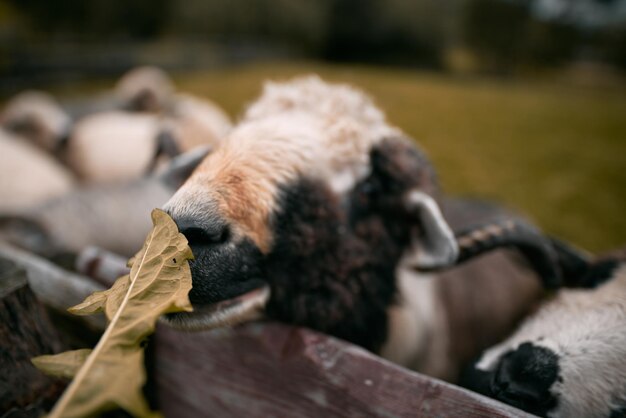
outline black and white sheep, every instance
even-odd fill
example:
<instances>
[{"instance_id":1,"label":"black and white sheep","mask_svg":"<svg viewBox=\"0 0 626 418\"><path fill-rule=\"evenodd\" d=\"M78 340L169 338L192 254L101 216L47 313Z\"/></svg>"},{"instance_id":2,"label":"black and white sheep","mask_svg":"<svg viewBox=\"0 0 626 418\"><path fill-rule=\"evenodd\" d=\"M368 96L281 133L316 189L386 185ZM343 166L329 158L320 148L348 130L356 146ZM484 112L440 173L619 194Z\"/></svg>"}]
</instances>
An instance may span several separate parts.
<instances>
[{"instance_id":1,"label":"black and white sheep","mask_svg":"<svg viewBox=\"0 0 626 418\"><path fill-rule=\"evenodd\" d=\"M626 250L619 256L606 258L593 264L584 270L583 285L599 284L595 289L566 289L561 291L551 300L545 303L531 316L509 338L485 351L479 360L467 374L464 384L472 389L538 415L552 417L584 418L625 416L626 412Z\"/></svg>"},{"instance_id":2,"label":"black and white sheep","mask_svg":"<svg viewBox=\"0 0 626 418\"><path fill-rule=\"evenodd\" d=\"M514 256L501 253L479 260L445 274L417 272L417 268L430 270L455 265L460 247L440 209L436 176L427 158L400 131L387 123L383 114L364 93L345 85L328 84L313 76L282 83L270 83L218 149L207 157L164 207L188 239L195 257L191 264L193 287L189 295L195 312L168 316L170 323L188 329L202 329L246 321L263 316L320 330L360 345L401 364L435 376L454 380L462 359L468 359L500 339L542 293L535 274ZM498 236L510 226L505 224L465 234L469 241ZM456 323L476 331L473 344L458 344ZM486 299L490 295L500 295L501 303L481 303L470 306L464 302ZM504 284L497 275L505 270L517 279ZM466 292L458 296L453 289L463 286ZM461 253L471 254L472 250L461 248Z\"/></svg>"}]
</instances>

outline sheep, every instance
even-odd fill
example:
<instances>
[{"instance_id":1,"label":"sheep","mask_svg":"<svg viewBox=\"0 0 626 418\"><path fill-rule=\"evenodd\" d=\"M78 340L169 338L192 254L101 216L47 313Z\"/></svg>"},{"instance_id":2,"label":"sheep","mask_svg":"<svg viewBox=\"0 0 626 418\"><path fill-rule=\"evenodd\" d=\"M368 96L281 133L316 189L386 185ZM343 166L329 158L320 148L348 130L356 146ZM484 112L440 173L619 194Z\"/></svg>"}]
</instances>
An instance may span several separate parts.
<instances>
[{"instance_id":1,"label":"sheep","mask_svg":"<svg viewBox=\"0 0 626 418\"><path fill-rule=\"evenodd\" d=\"M164 71L156 67L148 66L142 66L133 69L124 74L117 83L114 89L115 95L124 108L130 110L156 113L166 111L174 95L175 87L171 79Z\"/></svg>"},{"instance_id":2,"label":"sheep","mask_svg":"<svg viewBox=\"0 0 626 418\"><path fill-rule=\"evenodd\" d=\"M72 174L59 163L39 148L25 140L0 129L0 196L0 212L19 211L51 198L61 196L70 192L75 186L75 180Z\"/></svg>"},{"instance_id":3,"label":"sheep","mask_svg":"<svg viewBox=\"0 0 626 418\"><path fill-rule=\"evenodd\" d=\"M163 154L174 156L181 151L176 145L169 132L174 128L166 128L157 116L137 114L116 110L113 104L109 103L111 109L85 114L75 121L48 93L29 91L20 94L10 100L2 115L2 124L6 129L27 139L65 164L84 182L113 182L138 178L153 168L157 157Z\"/></svg>"},{"instance_id":4,"label":"sheep","mask_svg":"<svg viewBox=\"0 0 626 418\"><path fill-rule=\"evenodd\" d=\"M216 147L231 128L231 123L227 115L212 102L186 94L175 93L173 85L165 73L152 67L139 67L123 77L116 88L116 92L120 99L121 107L88 115L76 121L63 152L64 160L85 183L110 182L134 179L153 169L163 156L171 157L203 145Z\"/></svg>"},{"instance_id":5,"label":"sheep","mask_svg":"<svg viewBox=\"0 0 626 418\"><path fill-rule=\"evenodd\" d=\"M121 102L123 107L128 110L158 114L168 119L173 131L173 135L182 151L186 151L199 144L208 144L214 146L231 130L232 124L227 114L218 106L206 98L200 98L187 93L177 92L173 83L165 72L155 67L146 66L136 68L123 75L115 88L115 93Z\"/></svg>"},{"instance_id":6,"label":"sheep","mask_svg":"<svg viewBox=\"0 0 626 418\"><path fill-rule=\"evenodd\" d=\"M9 100L0 116L0 124L4 129L27 139L36 145L49 152L53 153L57 151L67 136L71 127L71 119L58 102L47 93L39 91L25 91L15 96Z\"/></svg>"},{"instance_id":7,"label":"sheep","mask_svg":"<svg viewBox=\"0 0 626 418\"><path fill-rule=\"evenodd\" d=\"M260 98L249 107L241 120L216 151L209 155L163 207L187 238L195 257L191 264L193 287L189 295L195 312L168 315L165 320L179 329L198 330L235 324L263 317L312 328L342 338L405 366L439 377L454 381L460 366L459 362L500 339L543 293L536 274L515 255L496 253L444 274L418 272L452 267L463 254L476 254L471 245L492 239L491 248L517 226L506 221L455 237L441 210L436 175L426 156L397 128L388 125L383 114L363 92L346 85L326 83L314 75L281 83L267 83ZM463 301L485 298L485 291L501 295L501 303L485 303L462 310L461 319L477 329L476 344L457 354L455 328L449 321L456 318ZM541 245L526 254L545 256L542 264L547 284L553 284L559 273L549 269L551 257ZM495 273L509 271L517 280L504 284ZM470 279L463 295L455 295L453 289ZM493 318L492 324L475 324L486 317Z\"/></svg>"},{"instance_id":8,"label":"sheep","mask_svg":"<svg viewBox=\"0 0 626 418\"><path fill-rule=\"evenodd\" d=\"M192 117L189 113L176 120L169 119L165 120L153 115L114 111L109 111L90 115L76 122L62 154L63 160L84 183L105 183L125 181L138 178L151 171L161 163L162 157L169 158L205 145L213 147L219 146L218 134L209 133L211 128L218 125L212 120ZM220 129L213 131L223 133Z\"/></svg>"},{"instance_id":9,"label":"sheep","mask_svg":"<svg viewBox=\"0 0 626 418\"><path fill-rule=\"evenodd\" d=\"M586 285L597 285L592 289L563 289L553 299L546 302L515 331L509 338L485 351L463 380L464 384L472 389L538 415L552 417L612 417L623 416L626 412L626 249L619 255L595 262L585 272Z\"/></svg>"},{"instance_id":10,"label":"sheep","mask_svg":"<svg viewBox=\"0 0 626 418\"><path fill-rule=\"evenodd\" d=\"M84 183L97 183L118 182L140 178L151 170L158 155L160 135L163 127L157 117L150 115L135 114L118 111L108 111L87 116L76 122L63 152L63 159Z\"/></svg>"},{"instance_id":11,"label":"sheep","mask_svg":"<svg viewBox=\"0 0 626 418\"><path fill-rule=\"evenodd\" d=\"M178 93L175 97L172 107L172 112L167 115L167 124L178 147L184 152L192 149L197 146L206 144L216 147L232 128L232 123L226 113L214 103L204 98L200 98L186 93Z\"/></svg>"},{"instance_id":12,"label":"sheep","mask_svg":"<svg viewBox=\"0 0 626 418\"><path fill-rule=\"evenodd\" d=\"M53 259L76 254L88 246L97 246L129 257L140 247L151 226L149 215L152 209L161 205L171 196L208 151L208 147L203 147L177 157L163 170L148 177L126 183L84 187L67 195L48 200L28 210L22 211L18 214L5 214L0 217L0 235L5 240L43 256Z\"/></svg>"},{"instance_id":13,"label":"sheep","mask_svg":"<svg viewBox=\"0 0 626 418\"><path fill-rule=\"evenodd\" d=\"M115 109L115 103L108 103L105 111L85 112L76 120L51 96L46 93L37 91L27 91L12 98L5 108L1 117L2 124L6 130L17 134L46 151L52 156L69 167L75 175L85 182L112 182L137 178L153 168L155 159L162 147L162 143L174 143L156 116L132 114ZM79 107L85 109L87 101ZM179 152L177 148L174 154Z\"/></svg>"}]
</instances>

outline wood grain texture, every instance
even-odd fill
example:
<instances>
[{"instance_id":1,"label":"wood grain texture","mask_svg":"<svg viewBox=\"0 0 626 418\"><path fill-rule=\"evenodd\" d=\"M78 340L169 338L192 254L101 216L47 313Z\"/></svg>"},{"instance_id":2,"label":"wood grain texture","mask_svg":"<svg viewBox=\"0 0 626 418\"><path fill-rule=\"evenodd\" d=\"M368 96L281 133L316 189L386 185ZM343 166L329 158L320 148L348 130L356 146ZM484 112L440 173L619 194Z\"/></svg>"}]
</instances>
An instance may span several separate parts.
<instances>
[{"instance_id":1,"label":"wood grain texture","mask_svg":"<svg viewBox=\"0 0 626 418\"><path fill-rule=\"evenodd\" d=\"M36 417L41 415L51 404L62 391L65 385L57 380L47 377L35 368L29 360L35 356L60 352L61 346L58 337L46 314L45 310L35 297L28 284L24 271L8 260L0 257L0 417Z\"/></svg>"},{"instance_id":2,"label":"wood grain texture","mask_svg":"<svg viewBox=\"0 0 626 418\"><path fill-rule=\"evenodd\" d=\"M68 315L67 308L83 301L87 296L96 291L104 290L104 286L84 276L78 275L57 266L48 260L0 241L0 257L9 259L22 269L26 271L30 287L38 299L48 307L62 314ZM102 315L81 316L80 321L85 323L93 329L100 330L105 329L106 323Z\"/></svg>"},{"instance_id":3,"label":"wood grain texture","mask_svg":"<svg viewBox=\"0 0 626 418\"><path fill-rule=\"evenodd\" d=\"M166 417L420 417L530 417L524 412L449 384L415 373L392 364L360 348L331 337L308 330L275 323L256 323L237 328L195 333L184 333L160 324L155 337L155 362L151 371L159 406Z\"/></svg>"}]
</instances>

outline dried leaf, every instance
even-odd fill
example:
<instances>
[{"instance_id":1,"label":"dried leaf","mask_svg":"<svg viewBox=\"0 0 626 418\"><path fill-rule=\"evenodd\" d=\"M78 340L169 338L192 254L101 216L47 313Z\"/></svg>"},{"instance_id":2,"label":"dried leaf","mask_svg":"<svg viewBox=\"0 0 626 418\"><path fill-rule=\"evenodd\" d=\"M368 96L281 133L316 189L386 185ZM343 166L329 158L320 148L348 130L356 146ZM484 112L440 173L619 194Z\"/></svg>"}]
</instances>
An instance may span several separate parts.
<instances>
[{"instance_id":1,"label":"dried leaf","mask_svg":"<svg viewBox=\"0 0 626 418\"><path fill-rule=\"evenodd\" d=\"M73 378L88 356L93 351L90 349L78 349L80 350L69 351L55 355L43 355L32 359L33 364L39 369L45 373L51 376L63 378Z\"/></svg>"},{"instance_id":2,"label":"dried leaf","mask_svg":"<svg viewBox=\"0 0 626 418\"><path fill-rule=\"evenodd\" d=\"M153 416L140 392L146 378L143 366L143 349L141 345L145 338L154 331L155 324L160 314L192 310L188 295L191 288L191 276L188 260L193 258L185 237L179 233L175 223L165 212L156 209L152 212L153 228L142 248L133 259L130 274L119 278L110 289L92 294L80 304L71 308L71 312L81 316L103 311L110 322L97 345L84 361L83 366L76 371L79 354L64 353L54 356L44 356L33 359L34 364L59 375L76 375L51 413L49 417L85 417L118 406L138 417Z\"/></svg>"}]
</instances>

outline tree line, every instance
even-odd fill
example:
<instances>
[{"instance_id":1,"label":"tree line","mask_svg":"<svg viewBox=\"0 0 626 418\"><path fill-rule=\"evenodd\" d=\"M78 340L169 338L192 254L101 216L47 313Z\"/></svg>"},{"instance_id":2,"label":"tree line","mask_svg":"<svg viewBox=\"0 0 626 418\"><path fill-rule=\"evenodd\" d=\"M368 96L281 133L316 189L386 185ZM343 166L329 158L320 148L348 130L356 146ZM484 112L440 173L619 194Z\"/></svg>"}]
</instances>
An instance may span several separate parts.
<instances>
[{"instance_id":1,"label":"tree line","mask_svg":"<svg viewBox=\"0 0 626 418\"><path fill-rule=\"evenodd\" d=\"M626 21L590 27L575 21L566 13L560 16L545 18L534 13L534 1L528 0L224 0L136 0L132 1L112 0L5 0L18 14L28 36L36 39L52 35L77 38L84 41L97 40L154 40L172 38L201 40L266 42L287 45L308 56L336 61L351 61L424 66L441 69L449 64L450 51L461 50L469 53L478 67L484 70L502 73L510 72L521 66L555 67L580 59L605 62L626 70ZM594 0L598 7L609 8L621 0ZM567 0L573 4L578 0Z\"/></svg>"}]
</instances>

